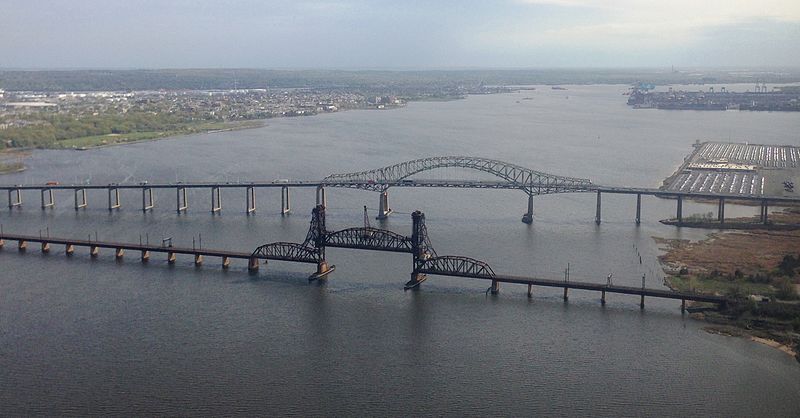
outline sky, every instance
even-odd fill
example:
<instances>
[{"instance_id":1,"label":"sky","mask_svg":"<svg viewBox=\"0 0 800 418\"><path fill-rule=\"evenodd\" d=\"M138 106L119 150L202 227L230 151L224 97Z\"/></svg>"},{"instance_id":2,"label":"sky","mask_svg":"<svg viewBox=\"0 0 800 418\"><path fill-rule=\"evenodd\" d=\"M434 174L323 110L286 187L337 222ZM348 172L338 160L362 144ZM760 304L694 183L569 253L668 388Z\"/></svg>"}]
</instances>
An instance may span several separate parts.
<instances>
[{"instance_id":1,"label":"sky","mask_svg":"<svg viewBox=\"0 0 800 418\"><path fill-rule=\"evenodd\" d=\"M297 68L390 69L594 67L800 67L800 0L461 0L280 0L0 0L0 68Z\"/></svg>"}]
</instances>

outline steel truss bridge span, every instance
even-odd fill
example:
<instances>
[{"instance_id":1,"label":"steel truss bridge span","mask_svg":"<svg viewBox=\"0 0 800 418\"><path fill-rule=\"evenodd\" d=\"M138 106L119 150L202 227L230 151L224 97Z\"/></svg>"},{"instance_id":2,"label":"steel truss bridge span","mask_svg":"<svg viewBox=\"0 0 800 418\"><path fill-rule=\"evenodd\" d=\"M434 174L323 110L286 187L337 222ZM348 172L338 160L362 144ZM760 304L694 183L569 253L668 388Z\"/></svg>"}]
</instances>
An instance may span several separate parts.
<instances>
[{"instance_id":1,"label":"steel truss bridge span","mask_svg":"<svg viewBox=\"0 0 800 418\"><path fill-rule=\"evenodd\" d=\"M554 175L538 171L503 161L479 157L459 156L439 156L412 160L381 168L352 173L332 174L322 180L324 186L353 188L380 192L378 219L385 219L392 211L389 206L387 190L391 187L443 187L466 188L517 189L524 191L528 196L528 209L521 219L526 223L533 223L533 196L547 194L591 191L595 189L591 181L587 179ZM491 174L503 181L453 180L409 180L408 178L419 173L436 169L450 167L470 169Z\"/></svg>"},{"instance_id":2,"label":"steel truss bridge span","mask_svg":"<svg viewBox=\"0 0 800 418\"><path fill-rule=\"evenodd\" d=\"M400 185L427 187L447 187L452 183L452 187L468 187L472 184L478 188L485 182L475 181L440 181L424 180L417 184L410 182L403 184L404 180L415 174L439 168L448 168L453 167L471 169L491 174L502 179L503 183L486 182L487 187L517 189L523 190L532 195L586 191L590 190L592 183L588 179L560 176L537 171L514 164L488 158L461 156L443 156L418 159L404 162L381 168L352 173L332 174L323 179L323 184L334 187L349 187L380 192L384 192L390 187Z\"/></svg>"}]
</instances>

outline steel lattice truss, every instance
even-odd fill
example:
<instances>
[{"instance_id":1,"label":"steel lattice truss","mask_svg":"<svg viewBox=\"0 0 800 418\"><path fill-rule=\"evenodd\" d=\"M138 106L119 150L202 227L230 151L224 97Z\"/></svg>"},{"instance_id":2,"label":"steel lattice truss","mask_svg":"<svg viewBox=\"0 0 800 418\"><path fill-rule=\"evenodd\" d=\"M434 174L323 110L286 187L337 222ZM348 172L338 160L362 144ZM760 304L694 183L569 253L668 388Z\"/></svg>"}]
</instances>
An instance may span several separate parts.
<instances>
[{"instance_id":1,"label":"steel lattice truss","mask_svg":"<svg viewBox=\"0 0 800 418\"><path fill-rule=\"evenodd\" d=\"M311 263L318 263L322 261L321 253L315 248L296 243L288 242L276 242L260 246L253 252L252 256L272 260L289 261Z\"/></svg>"},{"instance_id":2,"label":"steel lattice truss","mask_svg":"<svg viewBox=\"0 0 800 418\"><path fill-rule=\"evenodd\" d=\"M325 234L324 243L325 246L334 247L384 251L410 253L412 252L411 238L390 231L371 227L355 227Z\"/></svg>"},{"instance_id":3,"label":"steel lattice truss","mask_svg":"<svg viewBox=\"0 0 800 418\"><path fill-rule=\"evenodd\" d=\"M537 171L506 162L486 158L459 156L444 156L412 160L378 169L351 173L333 174L323 179L323 183L332 187L346 187L377 191L383 191L393 186L446 187L482 187L520 189L534 195L573 192L582 192L591 190L592 184L588 179L558 176ZM403 182L404 179L421 172L445 167L455 167L471 169L493 174L508 183L493 184L479 181L444 181L412 183Z\"/></svg>"},{"instance_id":4,"label":"steel lattice truss","mask_svg":"<svg viewBox=\"0 0 800 418\"><path fill-rule=\"evenodd\" d=\"M470 277L481 277L490 278L496 276L491 267L485 262L467 257L459 256L440 256L425 260L417 270L418 273Z\"/></svg>"}]
</instances>

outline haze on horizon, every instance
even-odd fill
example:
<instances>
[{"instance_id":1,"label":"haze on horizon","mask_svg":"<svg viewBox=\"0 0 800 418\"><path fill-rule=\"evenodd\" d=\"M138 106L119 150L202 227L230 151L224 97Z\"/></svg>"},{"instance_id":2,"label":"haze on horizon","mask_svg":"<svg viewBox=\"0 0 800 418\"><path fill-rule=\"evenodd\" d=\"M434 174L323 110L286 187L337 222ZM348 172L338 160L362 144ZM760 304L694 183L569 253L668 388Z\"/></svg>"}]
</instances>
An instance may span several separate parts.
<instances>
[{"instance_id":1,"label":"haze on horizon","mask_svg":"<svg viewBox=\"0 0 800 418\"><path fill-rule=\"evenodd\" d=\"M268 68L379 68L392 69L542 67L793 67L800 66L800 2L796 0L605 0L528 0L466 1L310 0L279 1L235 0L110 0L52 1L35 0L0 0L4 33L0 40L0 68L208 68L231 67Z\"/></svg>"}]
</instances>

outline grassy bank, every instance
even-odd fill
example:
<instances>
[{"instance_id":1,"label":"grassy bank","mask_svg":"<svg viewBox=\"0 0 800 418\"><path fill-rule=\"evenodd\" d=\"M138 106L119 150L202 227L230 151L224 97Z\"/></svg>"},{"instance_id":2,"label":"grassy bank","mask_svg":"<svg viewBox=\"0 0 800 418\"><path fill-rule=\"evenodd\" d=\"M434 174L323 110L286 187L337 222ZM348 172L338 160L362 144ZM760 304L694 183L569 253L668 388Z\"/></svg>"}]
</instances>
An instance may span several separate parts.
<instances>
[{"instance_id":1,"label":"grassy bank","mask_svg":"<svg viewBox=\"0 0 800 418\"><path fill-rule=\"evenodd\" d=\"M234 130L251 128L263 126L263 123L258 121L242 121L238 122L209 122L189 123L176 129L161 131L153 131L133 132L121 134L111 134L87 136L57 141L45 148L59 149L72 148L87 148L137 142L141 141L157 139L180 135L205 132L225 130Z\"/></svg>"}]
</instances>

